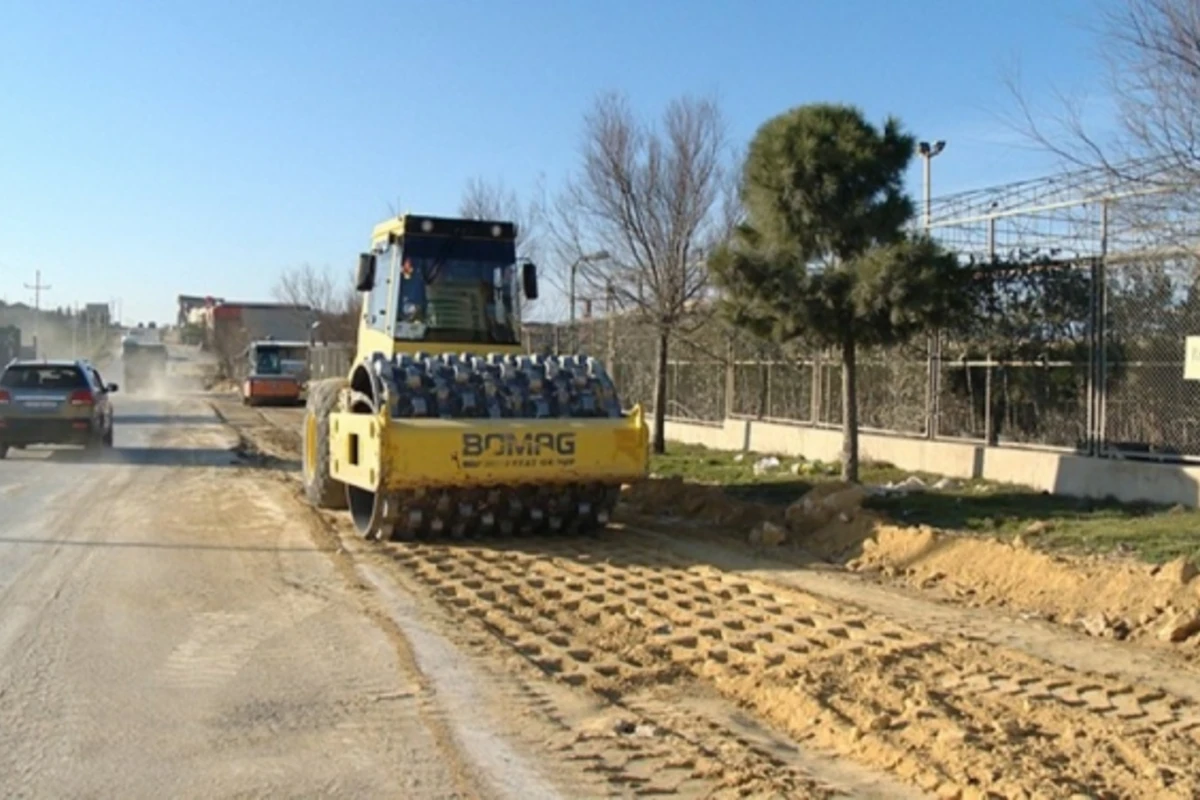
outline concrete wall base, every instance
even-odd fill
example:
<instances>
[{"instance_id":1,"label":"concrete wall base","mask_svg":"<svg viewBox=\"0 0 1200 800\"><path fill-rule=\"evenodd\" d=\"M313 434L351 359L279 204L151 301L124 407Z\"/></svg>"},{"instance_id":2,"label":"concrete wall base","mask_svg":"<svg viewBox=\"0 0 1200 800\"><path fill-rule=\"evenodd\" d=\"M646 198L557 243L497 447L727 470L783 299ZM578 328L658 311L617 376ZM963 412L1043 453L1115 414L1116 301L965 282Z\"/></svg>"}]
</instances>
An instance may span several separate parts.
<instances>
[{"instance_id":1,"label":"concrete wall base","mask_svg":"<svg viewBox=\"0 0 1200 800\"><path fill-rule=\"evenodd\" d=\"M1014 447L989 447L978 443L937 440L864 432L860 434L860 457L865 460L888 462L904 470L920 471L963 479L978 478L1033 488L1054 494L1101 499L1111 496L1123 502L1145 502L1200 507L1200 465L1165 464L1084 456L1073 453ZM842 431L780 422L728 419L724 423L666 422L667 439L730 451L752 451L804 457L809 460L836 461L840 459Z\"/></svg>"}]
</instances>

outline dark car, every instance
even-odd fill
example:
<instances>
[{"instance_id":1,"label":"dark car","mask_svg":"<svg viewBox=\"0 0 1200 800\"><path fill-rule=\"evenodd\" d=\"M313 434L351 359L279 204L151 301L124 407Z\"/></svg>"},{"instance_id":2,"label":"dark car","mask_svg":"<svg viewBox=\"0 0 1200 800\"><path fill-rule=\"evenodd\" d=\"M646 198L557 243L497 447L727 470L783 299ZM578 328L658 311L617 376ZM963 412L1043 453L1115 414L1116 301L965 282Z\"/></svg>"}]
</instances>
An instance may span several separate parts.
<instances>
[{"instance_id":1,"label":"dark car","mask_svg":"<svg viewBox=\"0 0 1200 800\"><path fill-rule=\"evenodd\" d=\"M111 447L113 442L113 413L110 395L118 390L117 384L105 384L95 367L85 361L18 360L8 364L0 375L0 459L5 456L9 448L38 444L71 444L93 449Z\"/></svg>"}]
</instances>

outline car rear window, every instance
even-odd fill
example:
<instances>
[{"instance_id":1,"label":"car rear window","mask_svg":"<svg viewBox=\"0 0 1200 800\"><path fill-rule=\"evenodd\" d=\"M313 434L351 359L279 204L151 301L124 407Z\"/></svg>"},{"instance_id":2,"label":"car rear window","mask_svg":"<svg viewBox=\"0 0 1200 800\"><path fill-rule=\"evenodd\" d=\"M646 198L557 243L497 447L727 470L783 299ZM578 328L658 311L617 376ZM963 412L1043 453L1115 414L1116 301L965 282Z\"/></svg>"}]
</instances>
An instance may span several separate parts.
<instances>
[{"instance_id":1,"label":"car rear window","mask_svg":"<svg viewBox=\"0 0 1200 800\"><path fill-rule=\"evenodd\" d=\"M78 368L70 366L16 365L8 368L0 378L0 386L13 389L31 389L62 390L84 388L88 387L86 378Z\"/></svg>"}]
</instances>

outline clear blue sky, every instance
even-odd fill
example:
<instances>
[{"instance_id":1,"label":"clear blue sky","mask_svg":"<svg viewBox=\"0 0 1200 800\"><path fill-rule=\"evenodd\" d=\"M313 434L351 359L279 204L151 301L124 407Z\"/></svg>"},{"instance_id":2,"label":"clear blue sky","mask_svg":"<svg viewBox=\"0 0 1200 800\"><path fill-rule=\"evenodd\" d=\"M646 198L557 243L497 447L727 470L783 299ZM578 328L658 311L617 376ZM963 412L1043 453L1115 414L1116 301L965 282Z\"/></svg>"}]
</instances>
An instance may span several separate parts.
<instances>
[{"instance_id":1,"label":"clear blue sky","mask_svg":"<svg viewBox=\"0 0 1200 800\"><path fill-rule=\"evenodd\" d=\"M935 163L935 194L1036 176L1051 168L1049 157L1028 148L1002 121L1015 109L1001 76L1015 62L1036 101L1053 88L1101 90L1095 35L1085 26L1097 5L1087 0L540 0L411 2L274 0L146 3L111 0L104 3L10 2L0 24L0 298L29 301L35 268L42 268L50 305L122 298L124 320L171 319L178 292L265 300L279 271L305 262L348 269L374 226L398 200L412 211L453 212L468 177L500 178L523 192L543 173L551 184L574 167L581 115L598 91L624 89L641 112L653 114L680 92L718 92L737 140L747 140L763 120L796 104L820 100L857 103L876 121L893 112L919 137L949 141Z\"/></svg>"}]
</instances>

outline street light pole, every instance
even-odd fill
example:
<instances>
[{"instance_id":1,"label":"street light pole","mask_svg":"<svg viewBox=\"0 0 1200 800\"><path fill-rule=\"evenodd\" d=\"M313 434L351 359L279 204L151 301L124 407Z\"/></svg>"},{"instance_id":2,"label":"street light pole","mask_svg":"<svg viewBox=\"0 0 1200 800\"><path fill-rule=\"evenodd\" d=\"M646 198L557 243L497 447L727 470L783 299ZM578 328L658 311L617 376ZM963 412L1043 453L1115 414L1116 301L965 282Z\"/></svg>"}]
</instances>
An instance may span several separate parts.
<instances>
[{"instance_id":1,"label":"street light pole","mask_svg":"<svg viewBox=\"0 0 1200 800\"><path fill-rule=\"evenodd\" d=\"M570 324L573 328L576 321L576 277L579 266L583 263L607 260L610 256L608 252L604 250L600 250L590 254L581 255L571 264L569 274L569 285L568 289L570 306L569 315Z\"/></svg>"},{"instance_id":2,"label":"street light pole","mask_svg":"<svg viewBox=\"0 0 1200 800\"><path fill-rule=\"evenodd\" d=\"M928 231L931 226L931 161L944 150L946 143L943 139L931 143L927 141L919 141L918 146L918 151L923 160L924 228Z\"/></svg>"},{"instance_id":3,"label":"street light pole","mask_svg":"<svg viewBox=\"0 0 1200 800\"><path fill-rule=\"evenodd\" d=\"M927 365L926 405L928 412L926 423L926 436L936 439L939 419L937 408L940 385L941 334L936 330L931 339L931 350ZM946 143L943 139L932 143L925 141L918 141L918 152L923 160L924 229L926 236L930 235L932 224L931 173L931 160L944 150Z\"/></svg>"}]
</instances>

